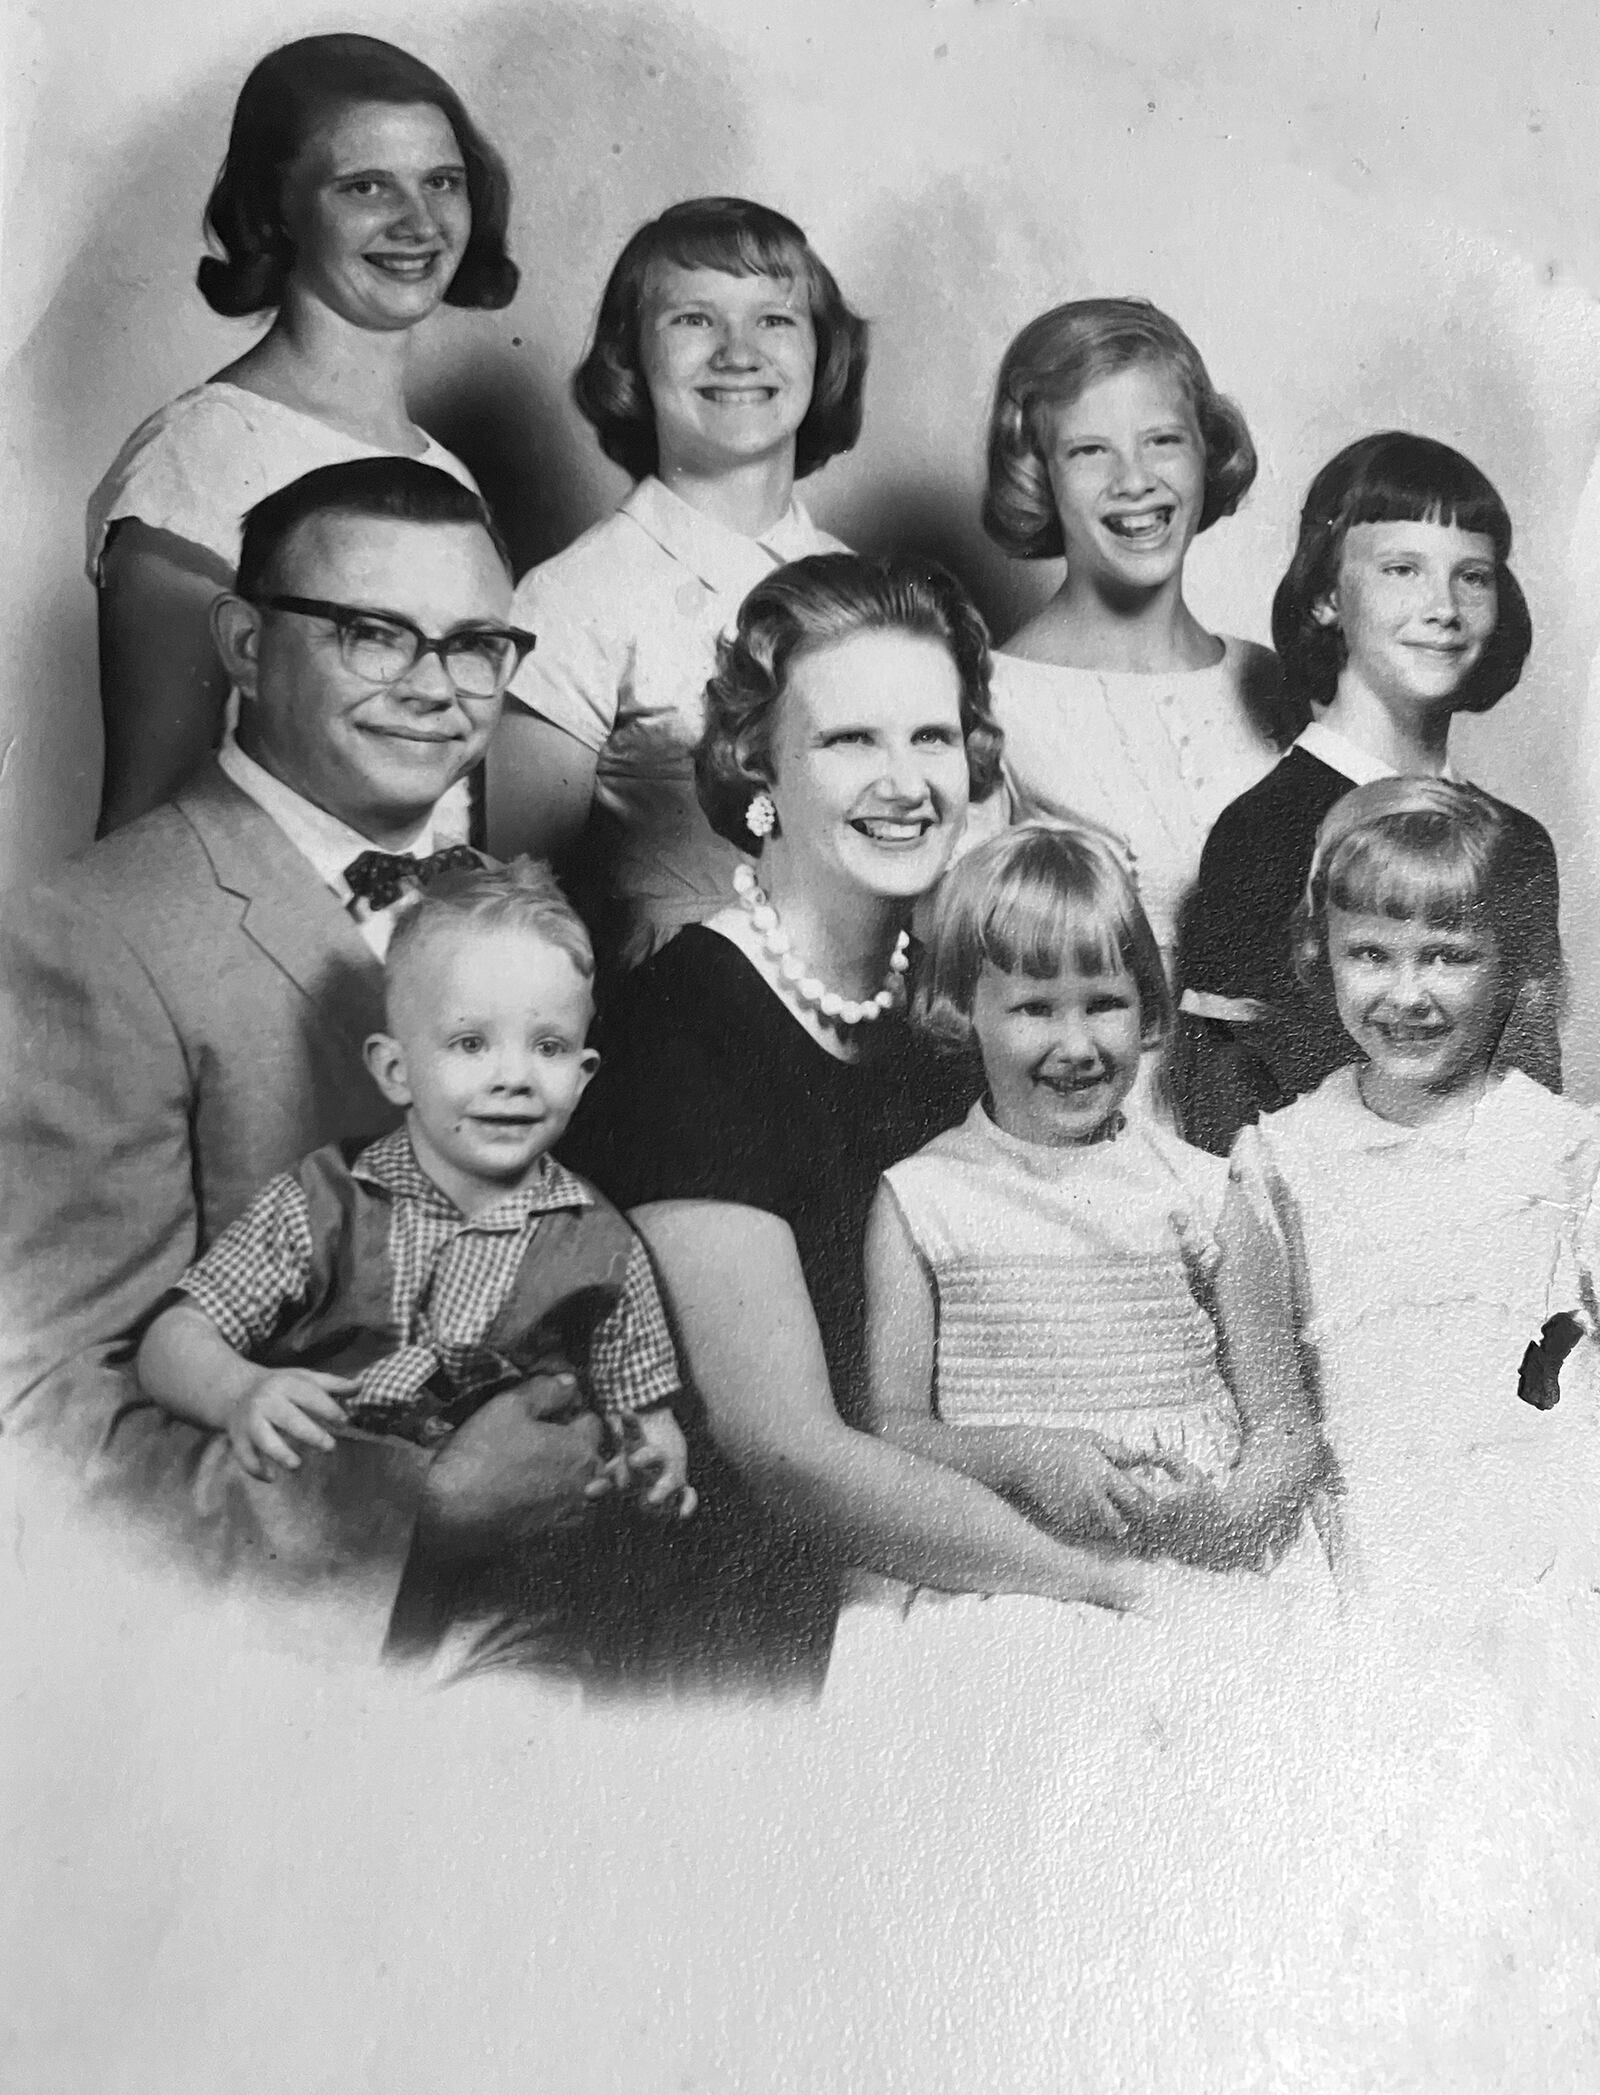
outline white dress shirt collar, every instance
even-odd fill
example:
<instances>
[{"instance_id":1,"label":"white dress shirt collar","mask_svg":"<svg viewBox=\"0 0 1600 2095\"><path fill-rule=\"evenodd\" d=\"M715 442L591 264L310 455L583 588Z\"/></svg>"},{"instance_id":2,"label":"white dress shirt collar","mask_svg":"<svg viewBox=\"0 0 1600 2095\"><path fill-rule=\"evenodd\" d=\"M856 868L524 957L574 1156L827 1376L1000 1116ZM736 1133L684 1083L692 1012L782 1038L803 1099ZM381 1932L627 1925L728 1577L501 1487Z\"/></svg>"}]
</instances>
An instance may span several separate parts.
<instances>
[{"instance_id":1,"label":"white dress shirt collar","mask_svg":"<svg viewBox=\"0 0 1600 2095\"><path fill-rule=\"evenodd\" d=\"M782 516L753 538L730 528L689 505L652 475L639 482L620 509L665 550L719 594L742 596L767 573L771 559L781 564L815 550L815 527L802 505L793 498ZM768 559L754 559L754 548L764 549Z\"/></svg>"},{"instance_id":2,"label":"white dress shirt collar","mask_svg":"<svg viewBox=\"0 0 1600 2095\"><path fill-rule=\"evenodd\" d=\"M1359 786L1399 775L1391 765L1376 757L1349 738L1324 723L1313 721L1299 735L1294 746L1305 749L1307 753ZM1442 776L1449 781L1457 781L1458 775L1447 760Z\"/></svg>"},{"instance_id":3,"label":"white dress shirt collar","mask_svg":"<svg viewBox=\"0 0 1600 2095\"><path fill-rule=\"evenodd\" d=\"M354 903L344 869L363 852L375 849L371 840L337 817L305 799L242 751L231 728L218 749L217 762L224 775L266 813L353 917L367 945L382 959L392 925L392 909L372 912L365 902ZM397 849L421 857L434 851L434 816L430 814L415 835Z\"/></svg>"}]
</instances>

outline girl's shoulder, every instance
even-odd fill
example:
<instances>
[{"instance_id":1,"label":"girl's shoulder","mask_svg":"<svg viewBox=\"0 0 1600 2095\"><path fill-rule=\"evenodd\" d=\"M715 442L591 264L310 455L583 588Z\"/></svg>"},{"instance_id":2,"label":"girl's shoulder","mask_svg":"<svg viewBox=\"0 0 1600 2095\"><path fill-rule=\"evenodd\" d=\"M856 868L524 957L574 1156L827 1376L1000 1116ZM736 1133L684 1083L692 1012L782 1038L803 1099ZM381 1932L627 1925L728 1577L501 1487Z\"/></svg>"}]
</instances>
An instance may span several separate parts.
<instances>
[{"instance_id":1,"label":"girl's shoulder","mask_svg":"<svg viewBox=\"0 0 1600 2095\"><path fill-rule=\"evenodd\" d=\"M1600 1167L1600 1110L1554 1093L1519 1069L1511 1069L1501 1078L1492 1096L1492 1110L1482 1115L1478 1123L1485 1144L1516 1149L1572 1166L1592 1177Z\"/></svg>"},{"instance_id":2,"label":"girl's shoulder","mask_svg":"<svg viewBox=\"0 0 1600 2095\"><path fill-rule=\"evenodd\" d=\"M1187 1142L1158 1120L1141 1118L1131 1120L1121 1140L1128 1143L1131 1151L1136 1143L1154 1167L1208 1199L1220 1200L1228 1175L1228 1161Z\"/></svg>"},{"instance_id":3,"label":"girl's shoulder","mask_svg":"<svg viewBox=\"0 0 1600 2095\"><path fill-rule=\"evenodd\" d=\"M981 1101L972 1104L964 1119L938 1133L912 1153L889 1166L884 1175L899 1191L976 1173L1005 1176L1009 1159L1003 1146L997 1139Z\"/></svg>"},{"instance_id":4,"label":"girl's shoulder","mask_svg":"<svg viewBox=\"0 0 1600 2095\"><path fill-rule=\"evenodd\" d=\"M1264 1115L1238 1138L1248 1152L1258 1147L1273 1157L1288 1158L1299 1154L1336 1152L1356 1148L1387 1125L1367 1109L1360 1097L1355 1064L1340 1067L1310 1091L1278 1110Z\"/></svg>"},{"instance_id":5,"label":"girl's shoulder","mask_svg":"<svg viewBox=\"0 0 1600 2095\"><path fill-rule=\"evenodd\" d=\"M166 402L133 430L88 500L86 561L91 580L98 580L99 563L111 524L129 518L196 541L234 565L241 512L268 489L261 483L270 468L271 437L250 411L251 396L234 387L208 381Z\"/></svg>"}]
</instances>

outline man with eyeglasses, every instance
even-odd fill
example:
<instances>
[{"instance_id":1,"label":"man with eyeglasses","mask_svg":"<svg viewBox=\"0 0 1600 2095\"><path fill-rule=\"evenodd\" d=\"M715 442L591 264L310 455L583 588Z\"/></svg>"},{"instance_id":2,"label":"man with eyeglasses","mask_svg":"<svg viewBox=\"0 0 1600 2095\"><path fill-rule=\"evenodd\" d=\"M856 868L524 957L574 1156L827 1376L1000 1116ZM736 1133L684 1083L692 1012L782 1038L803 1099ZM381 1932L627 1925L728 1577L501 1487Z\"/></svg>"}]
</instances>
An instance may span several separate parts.
<instances>
[{"instance_id":1,"label":"man with eyeglasses","mask_svg":"<svg viewBox=\"0 0 1600 2095\"><path fill-rule=\"evenodd\" d=\"M554 1426L499 1398L431 1458L399 1441L355 1440L270 1486L250 1481L208 1436L145 1403L131 1375L131 1343L178 1275L277 1173L327 1141L370 1142L396 1119L364 1072L362 1042L382 1026L382 960L398 899L464 853L435 847L434 820L440 798L482 758L509 678L534 641L506 623L513 585L506 551L481 500L449 475L410 459L381 457L324 467L270 496L247 517L236 587L213 608L215 644L239 695L238 726L169 802L93 848L45 885L0 904L0 1150L9 1184L0 1208L0 1389L6 1434L70 1459L70 1472L148 1531L161 1552L221 1573L250 1567L301 1583L336 1577L363 1591L393 1591L419 1519L439 1549L467 1554L582 1517L598 1466L596 1421Z\"/></svg>"}]
</instances>

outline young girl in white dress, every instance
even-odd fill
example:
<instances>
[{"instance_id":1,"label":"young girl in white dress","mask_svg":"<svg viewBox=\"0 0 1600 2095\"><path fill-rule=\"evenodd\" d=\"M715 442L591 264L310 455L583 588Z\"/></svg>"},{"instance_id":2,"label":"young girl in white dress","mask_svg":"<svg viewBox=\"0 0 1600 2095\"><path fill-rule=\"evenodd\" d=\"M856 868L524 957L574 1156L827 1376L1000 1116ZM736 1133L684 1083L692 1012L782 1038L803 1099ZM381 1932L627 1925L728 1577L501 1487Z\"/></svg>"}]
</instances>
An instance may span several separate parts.
<instances>
[{"instance_id":1,"label":"young girl in white dress","mask_svg":"<svg viewBox=\"0 0 1600 2095\"><path fill-rule=\"evenodd\" d=\"M1488 944L1499 811L1462 790L1413 779L1388 789L1446 796L1418 850L1366 853L1375 884L1335 890L1381 911L1338 971L1378 966L1369 948L1424 925L1428 969L1493 983L1431 1011L1370 1012L1372 1088L1365 1103L1350 1072L1246 1138L1232 1185L1157 1125L1118 1117L1138 1037L1165 1009L1148 936L1117 862L1085 838L1021 830L970 855L944 882L917 1009L977 1038L991 1092L984 1110L886 1175L867 1251L870 1369L879 1430L973 1471L1067 1533L1216 1566L1268 1562L1309 1498L1354 1545L1397 1544L1414 1585L1390 1618L1335 1605L1321 1553L1297 1541L1267 1577L1148 1562L1144 1613L883 1590L844 1613L823 1705L882 1785L884 1813L906 1829L907 1878L930 1852L928 1911L1014 1959L1008 1986L1066 1993L1055 2069L1077 2065L1071 2002L1138 1967L1170 1973L1174 1999L1161 2039L1130 2015L1120 2059L1092 2064L1072 2085L1213 2086L1199 2047L1174 2065L1171 2034L1227 2019L1271 2032L1238 2086L1347 2085L1330 2054L1366 2044L1372 2085L1391 2085L1396 2048L1425 2057L1416 2086L1517 2085L1507 2031L1592 2031L1593 1886L1600 1863L1593 1683L1596 1678L1592 1341L1558 1364L1565 1310L1592 1319L1599 1122L1514 1074L1492 1084L1481 1034L1447 1112L1431 1120L1430 1036L1498 1017L1523 985L1515 953L1470 959L1462 928ZM1326 1422L1348 1495L1325 1486L1290 1304L1317 1350ZM1478 1612L1475 1637L1442 1636L1457 1587L1509 1595L1518 1614ZM1321 888L1323 937L1350 929Z\"/></svg>"},{"instance_id":2,"label":"young girl in white dress","mask_svg":"<svg viewBox=\"0 0 1600 2095\"><path fill-rule=\"evenodd\" d=\"M1089 831L1027 823L976 849L948 876L938 896L915 1010L920 1024L953 1048L981 1054L988 1093L963 1124L885 1174L868 1227L866 1269L870 1403L874 1428L904 1447L972 1474L1061 1536L1119 1553L1174 1558L1211 1571L1267 1569L1297 1532L1321 1473L1321 1446L1302 1382L1274 1238L1240 1198L1228 1204L1226 1167L1122 1106L1172 1009L1158 950L1126 868L1111 845ZM998 1637L1007 1603L944 1612L934 1639ZM882 1629L855 1617L842 1629L835 1670L847 1669L860 1634L881 1640ZM915 1617L922 1596L870 1587L861 1596ZM1016 1612L1069 1639L1064 1610Z\"/></svg>"},{"instance_id":3,"label":"young girl in white dress","mask_svg":"<svg viewBox=\"0 0 1600 2095\"><path fill-rule=\"evenodd\" d=\"M1600 1115L1556 1096L1496 1057L1510 1014L1556 1005L1561 984L1548 971L1559 951L1553 923L1531 937L1513 868L1517 829L1511 811L1472 787L1432 778L1392 778L1350 791L1321 823L1302 913L1296 962L1308 988L1331 1003L1362 1058L1237 1138L1234 1179L1286 1247L1299 1328L1314 1363L1322 1423L1343 1479L1336 1566L1347 1587L1435 1644L1452 1631L1485 1655L1515 1620L1504 1663L1531 1663L1533 1618L1589 1633L1600 1624L1600 1412L1595 1290L1600 1261Z\"/></svg>"}]
</instances>

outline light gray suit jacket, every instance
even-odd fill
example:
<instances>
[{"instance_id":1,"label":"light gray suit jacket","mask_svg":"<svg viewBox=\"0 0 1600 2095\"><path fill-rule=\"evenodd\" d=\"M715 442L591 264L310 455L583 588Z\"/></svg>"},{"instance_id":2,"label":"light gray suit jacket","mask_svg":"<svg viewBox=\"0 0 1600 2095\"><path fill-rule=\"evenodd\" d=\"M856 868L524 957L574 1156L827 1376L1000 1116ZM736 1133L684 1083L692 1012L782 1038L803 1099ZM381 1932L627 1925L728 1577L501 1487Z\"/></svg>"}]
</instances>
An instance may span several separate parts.
<instances>
[{"instance_id":1,"label":"light gray suit jacket","mask_svg":"<svg viewBox=\"0 0 1600 2095\"><path fill-rule=\"evenodd\" d=\"M248 1480L218 1438L171 1419L139 1397L128 1361L141 1324L184 1269L272 1176L327 1141L375 1137L396 1119L364 1070L362 1041L381 1024L381 969L345 911L272 820L210 762L167 804L86 852L47 884L0 900L0 1394L5 1433L67 1458L95 1494L115 1501L166 1551L222 1571L251 1563L297 1582L344 1576L364 1564L383 1582L399 1571L412 1524L422 1462L404 1443L352 1441L270 1486Z\"/></svg>"}]
</instances>

